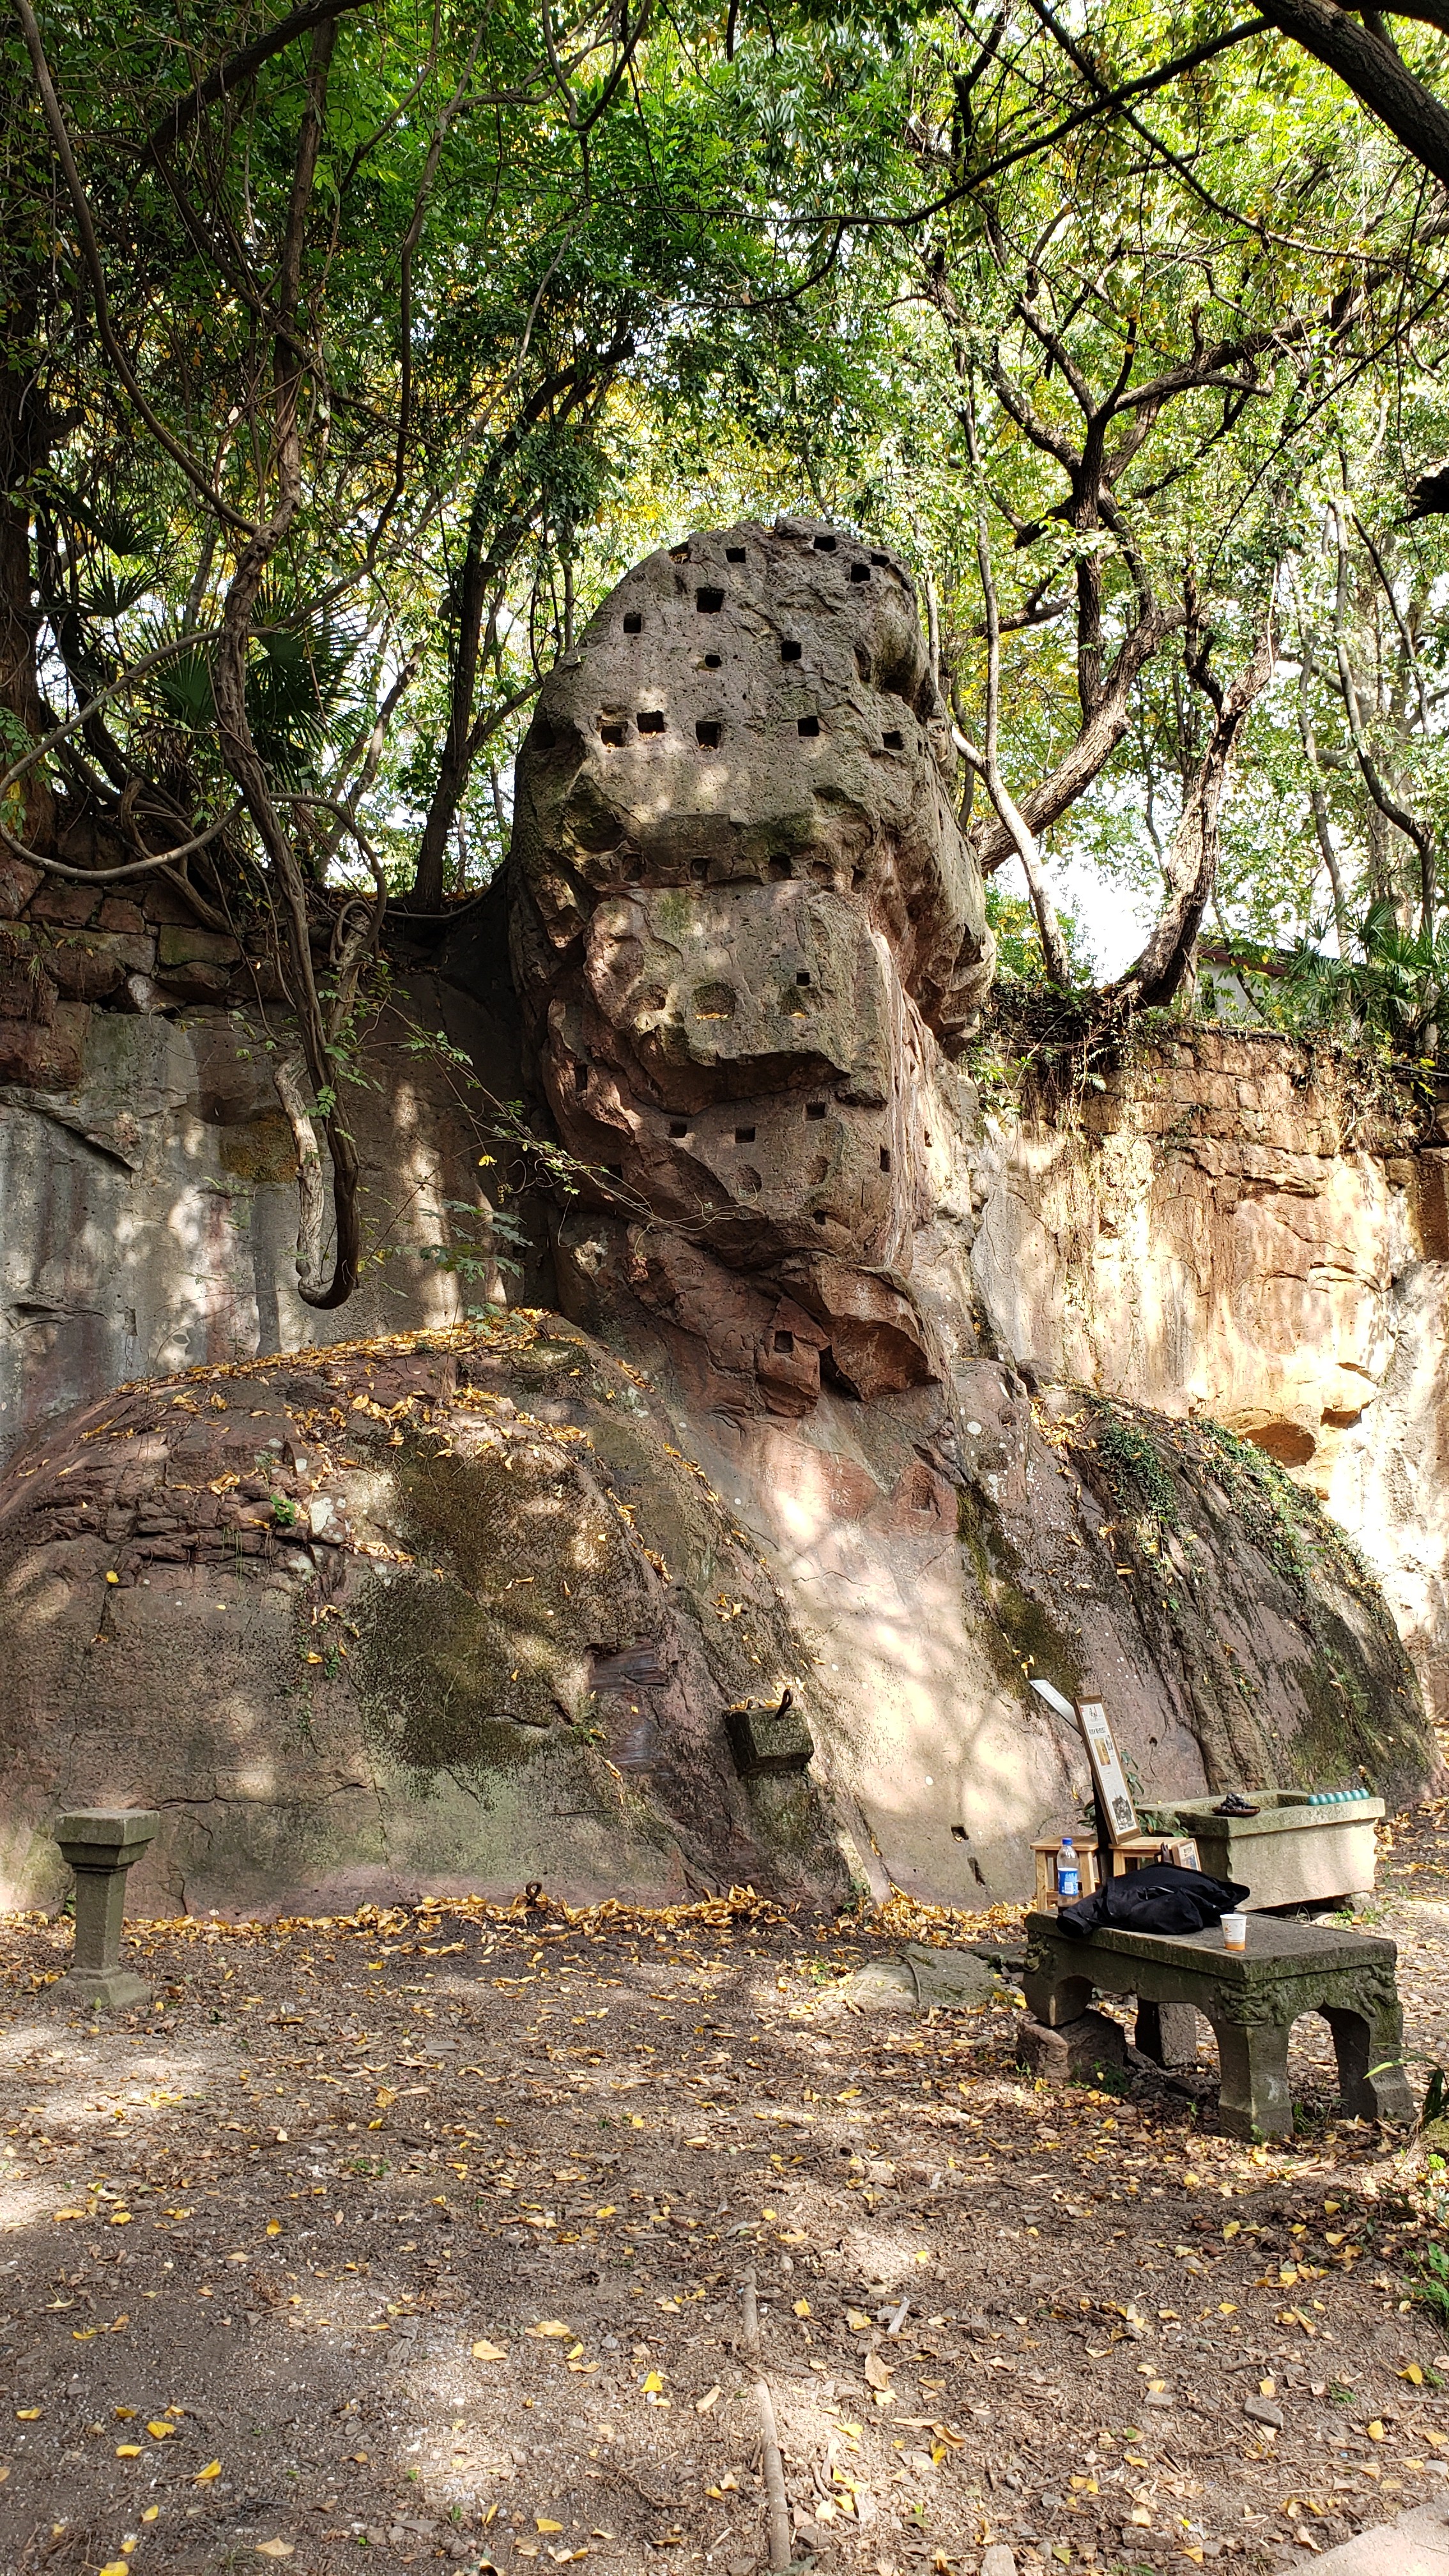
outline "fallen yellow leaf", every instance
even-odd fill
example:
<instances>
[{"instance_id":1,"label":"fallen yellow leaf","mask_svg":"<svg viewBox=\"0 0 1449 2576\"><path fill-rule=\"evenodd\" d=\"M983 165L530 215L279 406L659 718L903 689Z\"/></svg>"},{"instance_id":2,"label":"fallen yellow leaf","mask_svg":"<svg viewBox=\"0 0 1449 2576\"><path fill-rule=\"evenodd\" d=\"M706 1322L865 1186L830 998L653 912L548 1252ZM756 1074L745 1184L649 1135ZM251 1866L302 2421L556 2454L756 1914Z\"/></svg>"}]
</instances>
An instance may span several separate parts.
<instances>
[{"instance_id":1,"label":"fallen yellow leaf","mask_svg":"<svg viewBox=\"0 0 1449 2576\"><path fill-rule=\"evenodd\" d=\"M99 2576L128 2576L127 2562L123 2559L110 2562L101 2568Z\"/></svg>"},{"instance_id":2,"label":"fallen yellow leaf","mask_svg":"<svg viewBox=\"0 0 1449 2576\"><path fill-rule=\"evenodd\" d=\"M16 2410L16 2419L22 2421L33 2421L38 2419L43 2411L40 2407Z\"/></svg>"},{"instance_id":3,"label":"fallen yellow leaf","mask_svg":"<svg viewBox=\"0 0 1449 2576\"><path fill-rule=\"evenodd\" d=\"M500 2347L486 2339L480 2339L472 2345L472 2357L480 2361L495 2362L507 2357L505 2348Z\"/></svg>"},{"instance_id":4,"label":"fallen yellow leaf","mask_svg":"<svg viewBox=\"0 0 1449 2576\"><path fill-rule=\"evenodd\" d=\"M116 2457L121 2458L136 2458L141 2456L141 2445L132 2443L127 2443L116 2446Z\"/></svg>"},{"instance_id":5,"label":"fallen yellow leaf","mask_svg":"<svg viewBox=\"0 0 1449 2576\"><path fill-rule=\"evenodd\" d=\"M158 2419L147 2422L146 2431L155 2439L160 2441L172 2436L177 2429L174 2423Z\"/></svg>"},{"instance_id":6,"label":"fallen yellow leaf","mask_svg":"<svg viewBox=\"0 0 1449 2576\"><path fill-rule=\"evenodd\" d=\"M114 2225L122 2225L131 2223L132 2215L128 2210L117 2210L110 2213L109 2224Z\"/></svg>"},{"instance_id":7,"label":"fallen yellow leaf","mask_svg":"<svg viewBox=\"0 0 1449 2576\"><path fill-rule=\"evenodd\" d=\"M810 2302L806 2299L802 2298L794 2304L793 2312L797 2318L805 2319L810 2317L811 2313Z\"/></svg>"},{"instance_id":8,"label":"fallen yellow leaf","mask_svg":"<svg viewBox=\"0 0 1449 2576\"><path fill-rule=\"evenodd\" d=\"M255 2554L263 2555L274 2559L281 2559L294 2554L295 2545L279 2538L275 2538L257 2545Z\"/></svg>"},{"instance_id":9,"label":"fallen yellow leaf","mask_svg":"<svg viewBox=\"0 0 1449 2576\"><path fill-rule=\"evenodd\" d=\"M114 2410L116 2421L131 2421L135 2419L139 2411L136 2407L126 2406L117 2406Z\"/></svg>"},{"instance_id":10,"label":"fallen yellow leaf","mask_svg":"<svg viewBox=\"0 0 1449 2576\"><path fill-rule=\"evenodd\" d=\"M557 2533L562 2531L564 2527L561 2522L550 2518L536 2515L535 2520L536 2527L540 2533Z\"/></svg>"},{"instance_id":11,"label":"fallen yellow leaf","mask_svg":"<svg viewBox=\"0 0 1449 2576\"><path fill-rule=\"evenodd\" d=\"M650 2369L642 2384L645 2394L662 2394L664 2384L661 2376L657 2370Z\"/></svg>"},{"instance_id":12,"label":"fallen yellow leaf","mask_svg":"<svg viewBox=\"0 0 1449 2576\"><path fill-rule=\"evenodd\" d=\"M281 2232L281 2222L275 2218L268 2221L266 2231L269 2237L277 2235Z\"/></svg>"},{"instance_id":13,"label":"fallen yellow leaf","mask_svg":"<svg viewBox=\"0 0 1449 2576\"><path fill-rule=\"evenodd\" d=\"M151 2505L143 2511L140 2518L143 2523L148 2523L154 2521L159 2517L160 2507L156 2505Z\"/></svg>"},{"instance_id":14,"label":"fallen yellow leaf","mask_svg":"<svg viewBox=\"0 0 1449 2576\"><path fill-rule=\"evenodd\" d=\"M859 2310L852 2309L847 2311L847 2325L852 2332L862 2332L868 2330L871 2322L870 2317Z\"/></svg>"},{"instance_id":15,"label":"fallen yellow leaf","mask_svg":"<svg viewBox=\"0 0 1449 2576\"><path fill-rule=\"evenodd\" d=\"M214 2480L220 2475L221 2464L218 2458L210 2462L196 2475L194 2483L208 2483Z\"/></svg>"},{"instance_id":16,"label":"fallen yellow leaf","mask_svg":"<svg viewBox=\"0 0 1449 2576\"><path fill-rule=\"evenodd\" d=\"M1384 2425L1381 2420L1375 2419L1366 2426L1368 2437L1375 2442L1383 2442L1386 2438L1386 2433Z\"/></svg>"},{"instance_id":17,"label":"fallen yellow leaf","mask_svg":"<svg viewBox=\"0 0 1449 2576\"><path fill-rule=\"evenodd\" d=\"M526 2331L539 2338L563 2338L572 2339L573 2330L563 2322L555 2320L544 2320Z\"/></svg>"},{"instance_id":18,"label":"fallen yellow leaf","mask_svg":"<svg viewBox=\"0 0 1449 2576\"><path fill-rule=\"evenodd\" d=\"M1402 2378L1409 2381L1416 2387L1422 2385L1424 2376L1422 2369L1417 2363L1412 2363L1397 2374Z\"/></svg>"}]
</instances>

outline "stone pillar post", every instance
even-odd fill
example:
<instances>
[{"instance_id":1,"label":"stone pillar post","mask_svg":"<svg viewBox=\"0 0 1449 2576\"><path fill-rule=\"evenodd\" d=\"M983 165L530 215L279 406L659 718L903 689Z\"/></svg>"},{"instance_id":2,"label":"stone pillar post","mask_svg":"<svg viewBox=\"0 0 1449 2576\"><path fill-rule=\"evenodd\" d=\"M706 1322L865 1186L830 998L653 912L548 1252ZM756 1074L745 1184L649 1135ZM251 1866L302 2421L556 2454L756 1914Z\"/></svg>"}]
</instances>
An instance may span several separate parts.
<instances>
[{"instance_id":1,"label":"stone pillar post","mask_svg":"<svg viewBox=\"0 0 1449 2576\"><path fill-rule=\"evenodd\" d=\"M57 1990L67 1998L107 2010L127 2009L150 2001L151 1989L121 1964L120 1951L125 1905L126 1875L157 1833L161 1820L158 1812L133 1809L101 1809L70 1812L59 1818L53 1831L63 1856L75 1873L75 1932L73 1964Z\"/></svg>"}]
</instances>

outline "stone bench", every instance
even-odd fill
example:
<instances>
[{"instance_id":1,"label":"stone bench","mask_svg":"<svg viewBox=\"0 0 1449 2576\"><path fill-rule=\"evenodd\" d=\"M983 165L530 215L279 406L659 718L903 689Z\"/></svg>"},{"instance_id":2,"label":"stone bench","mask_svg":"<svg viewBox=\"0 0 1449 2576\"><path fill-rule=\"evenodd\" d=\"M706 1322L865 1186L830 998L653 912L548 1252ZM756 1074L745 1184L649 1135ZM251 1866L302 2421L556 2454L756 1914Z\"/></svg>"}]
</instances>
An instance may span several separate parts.
<instances>
[{"instance_id":1,"label":"stone bench","mask_svg":"<svg viewBox=\"0 0 1449 2576\"><path fill-rule=\"evenodd\" d=\"M1088 2010L1093 1993L1136 1996L1136 2044L1159 2064L1190 2061L1196 2054L1195 2027L1182 2020L1184 2006L1203 2016L1214 2030L1220 2065L1220 2114L1224 2128L1248 2140L1292 2133L1286 2061L1291 2026L1305 2012L1320 2012L1332 2030L1345 2113L1375 2120L1409 2122L1416 2114L1402 2062L1402 2016L1395 1983L1397 1945L1388 1939L1257 1915L1249 1917L1245 1952L1228 1952L1219 1926L1194 1935L1171 1937L1107 1928L1081 1940L1062 1930L1053 1916L1033 1910L1026 1918L1028 1949L1023 1984L1029 2011L1048 2030L1066 2030Z\"/></svg>"}]
</instances>

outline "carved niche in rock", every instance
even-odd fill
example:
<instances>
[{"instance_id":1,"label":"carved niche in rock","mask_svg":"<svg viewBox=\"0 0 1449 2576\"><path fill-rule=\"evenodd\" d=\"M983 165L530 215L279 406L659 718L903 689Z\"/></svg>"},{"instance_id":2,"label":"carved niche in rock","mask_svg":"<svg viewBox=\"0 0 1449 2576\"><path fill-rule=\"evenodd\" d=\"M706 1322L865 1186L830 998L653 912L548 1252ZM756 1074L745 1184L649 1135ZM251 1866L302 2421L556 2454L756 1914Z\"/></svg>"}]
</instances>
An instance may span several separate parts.
<instances>
[{"instance_id":1,"label":"carved niche in rock","mask_svg":"<svg viewBox=\"0 0 1449 2576\"><path fill-rule=\"evenodd\" d=\"M908 575L891 554L824 526L785 519L692 536L626 575L545 685L516 767L514 961L553 1112L566 1145L619 1182L622 1205L655 1221L631 1227L622 1266L636 1295L701 1344L741 1402L800 1413L819 1395L821 1360L862 1397L919 1382L934 1372L908 1285L914 1233L931 1208L925 1168L938 1047L955 1052L989 985L994 958L981 881L950 804L955 759Z\"/></svg>"}]
</instances>

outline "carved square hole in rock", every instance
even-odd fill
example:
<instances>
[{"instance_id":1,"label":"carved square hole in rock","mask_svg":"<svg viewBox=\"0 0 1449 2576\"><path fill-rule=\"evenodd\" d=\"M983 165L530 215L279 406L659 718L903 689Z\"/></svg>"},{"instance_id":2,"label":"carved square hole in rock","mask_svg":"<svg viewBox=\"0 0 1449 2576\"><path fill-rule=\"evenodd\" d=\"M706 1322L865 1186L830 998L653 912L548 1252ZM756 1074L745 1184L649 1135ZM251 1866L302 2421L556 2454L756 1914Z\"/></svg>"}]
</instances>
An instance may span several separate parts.
<instances>
[{"instance_id":1,"label":"carved square hole in rock","mask_svg":"<svg viewBox=\"0 0 1449 2576\"><path fill-rule=\"evenodd\" d=\"M702 882L707 878L709 863L706 859L698 858L691 862L690 871L691 878Z\"/></svg>"},{"instance_id":2,"label":"carved square hole in rock","mask_svg":"<svg viewBox=\"0 0 1449 2576\"><path fill-rule=\"evenodd\" d=\"M537 721L531 729L531 739L535 748L546 751L554 748L557 738L554 730L546 721Z\"/></svg>"},{"instance_id":3,"label":"carved square hole in rock","mask_svg":"<svg viewBox=\"0 0 1449 2576\"><path fill-rule=\"evenodd\" d=\"M871 569L869 564L859 561L851 563L850 572L850 579L853 584L868 582L871 577Z\"/></svg>"},{"instance_id":4,"label":"carved square hole in rock","mask_svg":"<svg viewBox=\"0 0 1449 2576\"><path fill-rule=\"evenodd\" d=\"M643 626L642 615L638 612L630 612L623 617L623 632L627 635L636 635L642 632Z\"/></svg>"},{"instance_id":5,"label":"carved square hole in rock","mask_svg":"<svg viewBox=\"0 0 1449 2576\"><path fill-rule=\"evenodd\" d=\"M890 1174L892 1167L892 1157L890 1148L881 1147L879 1156L880 1168L883 1173Z\"/></svg>"},{"instance_id":6,"label":"carved square hole in rock","mask_svg":"<svg viewBox=\"0 0 1449 2576\"><path fill-rule=\"evenodd\" d=\"M622 1180L623 1174L623 1166L609 1164L604 1167L607 1174L617 1180Z\"/></svg>"},{"instance_id":7,"label":"carved square hole in rock","mask_svg":"<svg viewBox=\"0 0 1449 2576\"><path fill-rule=\"evenodd\" d=\"M816 535L813 541L814 550L826 553L834 552L837 547L837 538L832 534Z\"/></svg>"},{"instance_id":8,"label":"carved square hole in rock","mask_svg":"<svg viewBox=\"0 0 1449 2576\"><path fill-rule=\"evenodd\" d=\"M798 662L802 657L803 646L799 640L785 639L781 645L781 658L784 663Z\"/></svg>"},{"instance_id":9,"label":"carved square hole in rock","mask_svg":"<svg viewBox=\"0 0 1449 2576\"><path fill-rule=\"evenodd\" d=\"M952 1838L965 1842L969 1840L968 1830L962 1824L954 1824L951 1828Z\"/></svg>"},{"instance_id":10,"label":"carved square hole in rock","mask_svg":"<svg viewBox=\"0 0 1449 2576\"><path fill-rule=\"evenodd\" d=\"M702 657L703 667L707 669L717 669L722 667L722 657L715 653L708 653Z\"/></svg>"},{"instance_id":11,"label":"carved square hole in rock","mask_svg":"<svg viewBox=\"0 0 1449 2576\"><path fill-rule=\"evenodd\" d=\"M807 1121L823 1121L826 1116L826 1104L822 1102L812 1102L807 1104L805 1113Z\"/></svg>"},{"instance_id":12,"label":"carved square hole in rock","mask_svg":"<svg viewBox=\"0 0 1449 2576\"><path fill-rule=\"evenodd\" d=\"M589 1076L589 1067L585 1064L574 1064L574 1086L576 1093L582 1094L587 1088Z\"/></svg>"},{"instance_id":13,"label":"carved square hole in rock","mask_svg":"<svg viewBox=\"0 0 1449 2576\"><path fill-rule=\"evenodd\" d=\"M773 1337L773 1347L776 1353L787 1355L794 1354L794 1335L788 1331L777 1331Z\"/></svg>"},{"instance_id":14,"label":"carved square hole in rock","mask_svg":"<svg viewBox=\"0 0 1449 2576\"><path fill-rule=\"evenodd\" d=\"M710 587L700 587L696 592L697 609L700 613L709 614L718 613L724 606L724 593L722 589Z\"/></svg>"},{"instance_id":15,"label":"carved square hole in rock","mask_svg":"<svg viewBox=\"0 0 1449 2576\"><path fill-rule=\"evenodd\" d=\"M723 726L721 722L713 720L699 720L695 727L697 741L702 747L717 748L722 741Z\"/></svg>"},{"instance_id":16,"label":"carved square hole in rock","mask_svg":"<svg viewBox=\"0 0 1449 2576\"><path fill-rule=\"evenodd\" d=\"M686 543L671 550L671 560L676 563L685 563L691 560L690 546Z\"/></svg>"},{"instance_id":17,"label":"carved square hole in rock","mask_svg":"<svg viewBox=\"0 0 1449 2576\"><path fill-rule=\"evenodd\" d=\"M742 563L746 561L746 549L742 547L727 547L726 552L726 560L732 563Z\"/></svg>"},{"instance_id":18,"label":"carved square hole in rock","mask_svg":"<svg viewBox=\"0 0 1449 2576\"><path fill-rule=\"evenodd\" d=\"M809 971L801 969L796 972L795 981L797 986L808 987L811 983L811 975Z\"/></svg>"},{"instance_id":19,"label":"carved square hole in rock","mask_svg":"<svg viewBox=\"0 0 1449 2576\"><path fill-rule=\"evenodd\" d=\"M756 1130L754 1126L737 1126L734 1132L734 1139L737 1144L751 1143L756 1140Z\"/></svg>"},{"instance_id":20,"label":"carved square hole in rock","mask_svg":"<svg viewBox=\"0 0 1449 2576\"><path fill-rule=\"evenodd\" d=\"M890 558L885 552L873 551L871 555L871 561L873 565L882 566L889 566Z\"/></svg>"},{"instance_id":21,"label":"carved square hole in rock","mask_svg":"<svg viewBox=\"0 0 1449 2576\"><path fill-rule=\"evenodd\" d=\"M828 1221L826 1211L816 1209L813 1213L813 1221L818 1226L824 1226Z\"/></svg>"},{"instance_id":22,"label":"carved square hole in rock","mask_svg":"<svg viewBox=\"0 0 1449 2576\"><path fill-rule=\"evenodd\" d=\"M820 723L817 716L811 715L798 719L797 732L801 738L812 739L820 735Z\"/></svg>"},{"instance_id":23,"label":"carved square hole in rock","mask_svg":"<svg viewBox=\"0 0 1449 2576\"><path fill-rule=\"evenodd\" d=\"M896 751L901 751L905 748L903 735L899 731L894 730L883 733L883 745L887 750ZM641 718L641 730L644 722Z\"/></svg>"},{"instance_id":24,"label":"carved square hole in rock","mask_svg":"<svg viewBox=\"0 0 1449 2576\"><path fill-rule=\"evenodd\" d=\"M647 711L638 713L636 718L637 730L642 735L648 734L655 735L663 734L666 728L666 719L662 711Z\"/></svg>"},{"instance_id":25,"label":"carved square hole in rock","mask_svg":"<svg viewBox=\"0 0 1449 2576\"><path fill-rule=\"evenodd\" d=\"M671 1138L683 1138L688 1134L687 1122L683 1120L670 1120L668 1132Z\"/></svg>"},{"instance_id":26,"label":"carved square hole in rock","mask_svg":"<svg viewBox=\"0 0 1449 2576\"><path fill-rule=\"evenodd\" d=\"M768 873L771 880L782 881L791 879L793 875L793 866L791 860L782 854L776 854L771 856L768 862Z\"/></svg>"},{"instance_id":27,"label":"carved square hole in rock","mask_svg":"<svg viewBox=\"0 0 1449 2576\"><path fill-rule=\"evenodd\" d=\"M603 743L612 747L620 747L627 742L627 726L624 722L600 721L600 735Z\"/></svg>"}]
</instances>

